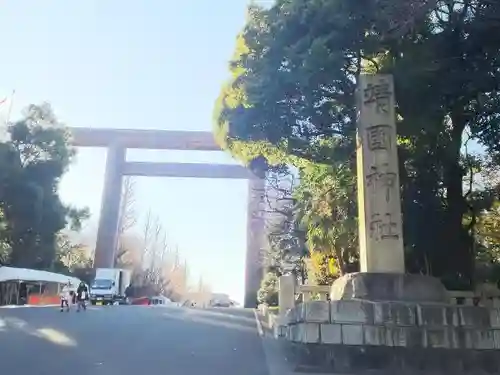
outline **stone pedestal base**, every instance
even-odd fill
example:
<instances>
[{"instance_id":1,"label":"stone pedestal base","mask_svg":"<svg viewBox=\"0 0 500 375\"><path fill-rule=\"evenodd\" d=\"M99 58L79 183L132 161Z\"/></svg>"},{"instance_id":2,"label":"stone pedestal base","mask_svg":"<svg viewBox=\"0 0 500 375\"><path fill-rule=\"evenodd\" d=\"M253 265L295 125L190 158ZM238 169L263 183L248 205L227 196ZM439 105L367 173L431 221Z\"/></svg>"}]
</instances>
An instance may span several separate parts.
<instances>
[{"instance_id":1,"label":"stone pedestal base","mask_svg":"<svg viewBox=\"0 0 500 375\"><path fill-rule=\"evenodd\" d=\"M306 373L376 375L387 375L391 374L404 375L475 375L498 374L500 367L500 359L496 350L485 351L475 350L450 350L438 348L427 349L417 348L389 347L333 345L294 343L287 343L285 346L294 372Z\"/></svg>"},{"instance_id":2,"label":"stone pedestal base","mask_svg":"<svg viewBox=\"0 0 500 375\"><path fill-rule=\"evenodd\" d=\"M351 300L312 301L299 304L287 313L286 329L284 341L290 351L287 356L295 366L295 371L304 372L321 372L331 374L344 374L417 375L500 374L500 309L460 305L399 302Z\"/></svg>"},{"instance_id":3,"label":"stone pedestal base","mask_svg":"<svg viewBox=\"0 0 500 375\"><path fill-rule=\"evenodd\" d=\"M428 303L448 303L448 297L446 289L439 280L433 277L421 275L416 275L384 273L353 273L344 276L336 280L331 287L330 297L331 301L359 299L371 301L423 302Z\"/></svg>"}]
</instances>

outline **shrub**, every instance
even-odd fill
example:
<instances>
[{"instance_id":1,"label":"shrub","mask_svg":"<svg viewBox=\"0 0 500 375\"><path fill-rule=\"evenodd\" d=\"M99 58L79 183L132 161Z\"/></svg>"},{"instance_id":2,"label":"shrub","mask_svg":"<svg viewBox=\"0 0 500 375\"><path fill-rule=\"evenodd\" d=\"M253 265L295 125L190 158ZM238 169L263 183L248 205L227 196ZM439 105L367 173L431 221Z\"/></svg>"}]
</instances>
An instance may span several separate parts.
<instances>
[{"instance_id":1,"label":"shrub","mask_svg":"<svg viewBox=\"0 0 500 375\"><path fill-rule=\"evenodd\" d=\"M258 299L259 303L265 304L269 306L277 306L279 301L278 299L279 285L279 280L276 274L272 273L267 273L264 277L261 283L261 286L258 292Z\"/></svg>"}]
</instances>

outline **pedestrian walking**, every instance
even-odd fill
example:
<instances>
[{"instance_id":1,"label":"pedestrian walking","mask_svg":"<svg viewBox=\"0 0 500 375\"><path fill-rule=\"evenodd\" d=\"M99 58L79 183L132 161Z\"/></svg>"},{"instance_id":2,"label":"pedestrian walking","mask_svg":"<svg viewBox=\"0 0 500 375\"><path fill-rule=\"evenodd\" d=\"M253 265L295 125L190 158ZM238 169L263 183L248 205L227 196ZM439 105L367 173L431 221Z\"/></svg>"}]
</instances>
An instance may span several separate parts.
<instances>
[{"instance_id":1,"label":"pedestrian walking","mask_svg":"<svg viewBox=\"0 0 500 375\"><path fill-rule=\"evenodd\" d=\"M88 289L85 283L82 281L79 285L76 291L77 311L78 313L82 307L84 311L85 309L86 311L86 301L89 297L88 293Z\"/></svg>"},{"instance_id":2,"label":"pedestrian walking","mask_svg":"<svg viewBox=\"0 0 500 375\"><path fill-rule=\"evenodd\" d=\"M62 290L60 294L60 310L62 313L65 309L68 313L70 310L71 292L70 287L71 289L71 285L68 281L68 283L64 285Z\"/></svg>"}]
</instances>

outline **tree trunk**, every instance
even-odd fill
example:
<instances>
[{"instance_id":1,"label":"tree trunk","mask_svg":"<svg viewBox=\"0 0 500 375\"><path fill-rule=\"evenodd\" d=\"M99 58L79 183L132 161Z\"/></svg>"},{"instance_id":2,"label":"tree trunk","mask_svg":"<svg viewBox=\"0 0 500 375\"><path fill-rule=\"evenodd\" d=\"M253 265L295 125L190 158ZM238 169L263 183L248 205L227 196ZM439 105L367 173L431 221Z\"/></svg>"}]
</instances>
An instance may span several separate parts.
<instances>
[{"instance_id":1,"label":"tree trunk","mask_svg":"<svg viewBox=\"0 0 500 375\"><path fill-rule=\"evenodd\" d=\"M467 235L463 226L463 217L467 209L463 193L463 179L464 173L460 161L462 141L462 135L467 121L461 113L452 113L453 129L452 127L450 144L446 150L445 171L444 181L446 189L446 199L448 207L446 233L449 239L449 249L447 252L452 258L454 265L453 269L457 271L456 276L462 281L470 284L472 276L473 265L471 265L468 246Z\"/></svg>"}]
</instances>

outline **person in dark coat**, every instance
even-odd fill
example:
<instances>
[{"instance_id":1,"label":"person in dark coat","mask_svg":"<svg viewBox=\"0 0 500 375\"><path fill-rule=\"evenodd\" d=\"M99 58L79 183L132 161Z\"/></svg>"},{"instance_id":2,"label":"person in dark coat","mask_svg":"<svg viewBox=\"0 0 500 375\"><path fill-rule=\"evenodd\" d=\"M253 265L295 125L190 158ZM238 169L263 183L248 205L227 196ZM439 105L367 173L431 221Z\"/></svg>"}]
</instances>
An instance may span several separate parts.
<instances>
[{"instance_id":1,"label":"person in dark coat","mask_svg":"<svg viewBox=\"0 0 500 375\"><path fill-rule=\"evenodd\" d=\"M135 289L131 282L128 287L125 290L126 303L129 304L130 304L132 300L135 295Z\"/></svg>"},{"instance_id":2,"label":"person in dark coat","mask_svg":"<svg viewBox=\"0 0 500 375\"><path fill-rule=\"evenodd\" d=\"M81 306L85 311L86 309L86 305L85 301L88 300L89 296L88 289L85 283L82 281L79 285L76 292L77 306L77 311L80 311Z\"/></svg>"}]
</instances>

